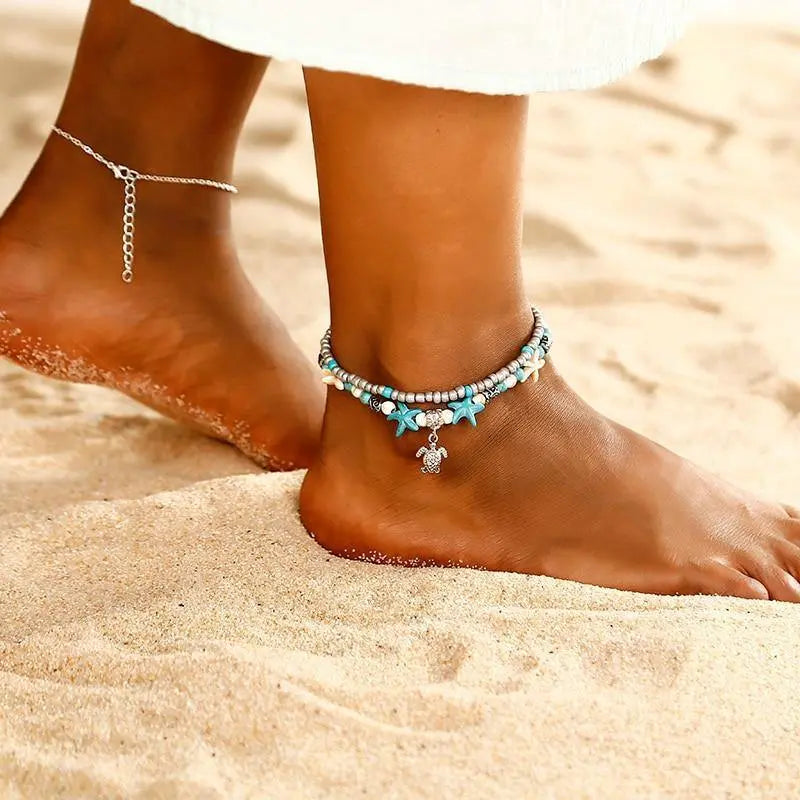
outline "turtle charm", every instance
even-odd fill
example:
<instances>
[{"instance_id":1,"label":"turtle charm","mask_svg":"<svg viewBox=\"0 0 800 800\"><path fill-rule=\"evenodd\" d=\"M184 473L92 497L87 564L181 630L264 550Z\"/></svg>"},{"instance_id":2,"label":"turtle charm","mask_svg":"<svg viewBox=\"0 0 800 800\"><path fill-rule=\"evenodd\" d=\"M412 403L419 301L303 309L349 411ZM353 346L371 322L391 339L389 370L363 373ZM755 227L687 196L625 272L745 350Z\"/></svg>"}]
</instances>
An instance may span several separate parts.
<instances>
[{"instance_id":1,"label":"turtle charm","mask_svg":"<svg viewBox=\"0 0 800 800\"><path fill-rule=\"evenodd\" d=\"M448 453L446 449L438 446L438 429L442 423L440 417L431 417L432 426L432 430L428 438L428 445L420 447L416 454L417 458L422 458L422 463L421 472L424 474L438 474L440 471L442 460L448 457ZM440 412L428 412L429 414L434 413L438 415L441 413Z\"/></svg>"},{"instance_id":2,"label":"turtle charm","mask_svg":"<svg viewBox=\"0 0 800 800\"><path fill-rule=\"evenodd\" d=\"M421 468L422 474L439 474L442 460L448 456L447 450L443 447L438 447L434 442L429 446L424 446L420 447L416 454L416 457L422 457L423 466Z\"/></svg>"}]
</instances>

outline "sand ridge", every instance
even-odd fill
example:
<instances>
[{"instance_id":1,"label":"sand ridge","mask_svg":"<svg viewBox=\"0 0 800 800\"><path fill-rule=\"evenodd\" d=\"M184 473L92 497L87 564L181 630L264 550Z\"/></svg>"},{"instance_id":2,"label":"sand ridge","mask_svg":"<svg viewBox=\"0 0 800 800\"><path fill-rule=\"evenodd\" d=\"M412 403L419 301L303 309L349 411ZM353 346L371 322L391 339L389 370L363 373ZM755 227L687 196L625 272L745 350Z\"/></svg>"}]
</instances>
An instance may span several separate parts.
<instances>
[{"instance_id":1,"label":"sand ridge","mask_svg":"<svg viewBox=\"0 0 800 800\"><path fill-rule=\"evenodd\" d=\"M653 598L526 576L437 569L400 569L337 560L306 536L295 513L301 474L267 475L229 447L200 437L105 389L52 382L2 363L0 367L0 796L15 798L290 798L294 797L795 798L800 782L800 608L716 598ZM615 85L595 92L532 99L525 213L525 268L529 293L555 326L559 366L597 406L741 484L788 502L800 503L800 339L793 334L800 294L800 97L800 32L784 28L721 25L694 29L671 53ZM301 81L295 68L277 64L256 101L237 166L236 228L243 261L260 289L278 306L311 357L327 319L312 156ZM0 17L0 205L10 200L53 119L74 50L78 20L30 14Z\"/></svg>"}]
</instances>

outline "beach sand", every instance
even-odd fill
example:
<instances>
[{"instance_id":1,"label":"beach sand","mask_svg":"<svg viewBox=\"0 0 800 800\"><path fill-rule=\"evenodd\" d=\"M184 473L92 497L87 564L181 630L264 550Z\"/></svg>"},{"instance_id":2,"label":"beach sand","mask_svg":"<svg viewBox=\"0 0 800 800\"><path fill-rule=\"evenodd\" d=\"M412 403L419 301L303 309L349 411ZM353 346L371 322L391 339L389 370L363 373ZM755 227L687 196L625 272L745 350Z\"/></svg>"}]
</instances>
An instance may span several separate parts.
<instances>
[{"instance_id":1,"label":"beach sand","mask_svg":"<svg viewBox=\"0 0 800 800\"><path fill-rule=\"evenodd\" d=\"M295 504L302 474L266 475L228 446L208 441L106 390L51 382L4 363L0 365L0 796L7 798L695 798L796 798L800 792L800 606L719 598L648 597L540 578L462 570L391 568L337 560L313 544L299 523ZM756 492L800 503L800 160L800 32L772 26L697 27L667 56L611 87L590 93L533 98L524 229L527 287L557 331L556 357L563 371L596 406ZM311 356L326 321L326 298L309 127L297 68L274 66L248 124L238 165L237 234L246 268ZM12 197L54 117L74 50L78 19L25 12L0 17L0 207Z\"/></svg>"}]
</instances>

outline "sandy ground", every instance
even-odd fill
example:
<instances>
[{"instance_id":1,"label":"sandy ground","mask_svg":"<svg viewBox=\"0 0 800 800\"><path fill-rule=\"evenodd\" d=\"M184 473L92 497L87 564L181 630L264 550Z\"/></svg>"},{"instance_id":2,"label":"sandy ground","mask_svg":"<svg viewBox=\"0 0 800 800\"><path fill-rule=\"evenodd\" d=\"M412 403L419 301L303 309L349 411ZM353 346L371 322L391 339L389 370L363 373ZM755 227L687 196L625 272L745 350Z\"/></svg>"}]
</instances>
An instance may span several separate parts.
<instances>
[{"instance_id":1,"label":"sandy ground","mask_svg":"<svg viewBox=\"0 0 800 800\"><path fill-rule=\"evenodd\" d=\"M301 475L264 475L229 447L200 438L107 391L51 382L0 363L0 793L3 797L188 798L296 797L795 798L800 790L800 608L717 598L651 598L533 577L448 570L406 570L339 561L319 549L305 534L294 511ZM670 55L612 87L594 93L536 97L532 104L525 243L526 277L531 296L544 307L558 334L557 357L564 371L599 407L751 489L800 503L800 338L796 334L800 289L800 32L777 28L720 26L695 29ZM244 261L263 292L277 303L310 356L327 318L309 130L297 70L282 66L270 75L247 128L238 168L237 228ZM78 20L29 14L0 17L0 206L13 196L54 116L73 53Z\"/></svg>"}]
</instances>

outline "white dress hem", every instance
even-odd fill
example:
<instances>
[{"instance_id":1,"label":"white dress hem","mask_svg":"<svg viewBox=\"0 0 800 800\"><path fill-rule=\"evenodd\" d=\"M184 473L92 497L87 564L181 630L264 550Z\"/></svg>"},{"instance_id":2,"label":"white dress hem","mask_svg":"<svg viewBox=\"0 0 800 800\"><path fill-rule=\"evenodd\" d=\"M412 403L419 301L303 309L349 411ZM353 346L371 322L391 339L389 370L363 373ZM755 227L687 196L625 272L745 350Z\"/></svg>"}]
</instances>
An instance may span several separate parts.
<instances>
[{"instance_id":1,"label":"white dress hem","mask_svg":"<svg viewBox=\"0 0 800 800\"><path fill-rule=\"evenodd\" d=\"M299 33L291 37L281 34L278 26L248 24L248 20L232 16L221 19L219 13L206 13L201 4L189 0L132 0L133 4L155 13L181 28L234 49L280 60L295 61L307 67L364 75L397 82L434 88L503 95L522 95L537 92L589 89L614 81L646 61L657 57L683 34L687 18L679 14L660 20L658 25L646 24L638 27L637 35L621 43L609 43L603 63L583 63L567 69L542 70L542 54L532 42L530 64L521 63L512 71L502 65L488 69L471 68L430 57L429 53L420 50L393 54L384 48L360 49L353 42L373 41L368 37L348 41L337 32L324 43Z\"/></svg>"}]
</instances>

